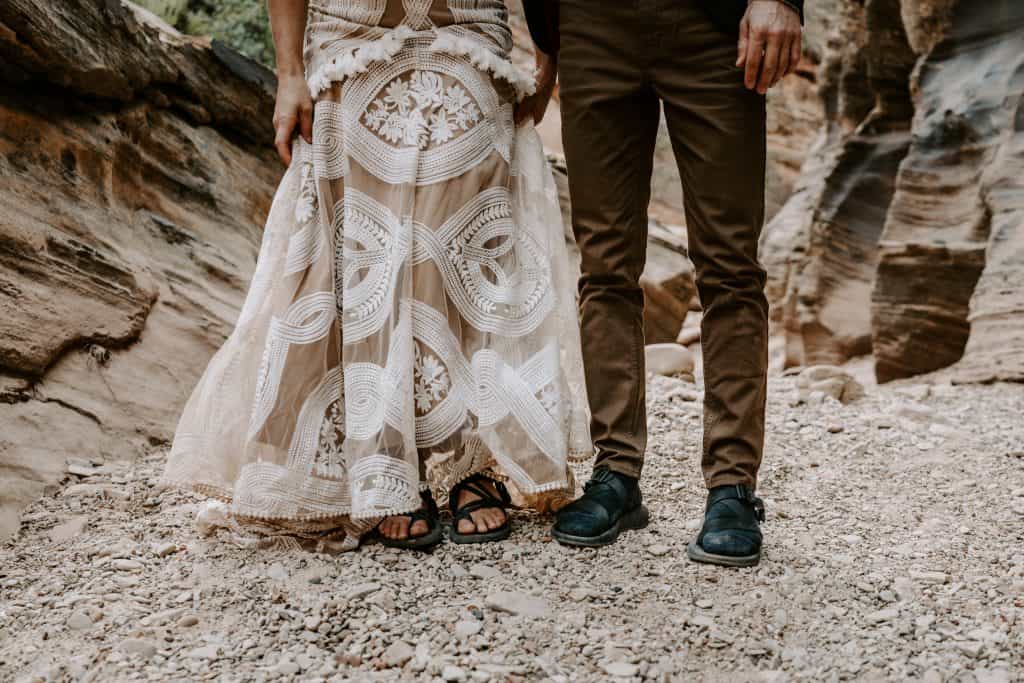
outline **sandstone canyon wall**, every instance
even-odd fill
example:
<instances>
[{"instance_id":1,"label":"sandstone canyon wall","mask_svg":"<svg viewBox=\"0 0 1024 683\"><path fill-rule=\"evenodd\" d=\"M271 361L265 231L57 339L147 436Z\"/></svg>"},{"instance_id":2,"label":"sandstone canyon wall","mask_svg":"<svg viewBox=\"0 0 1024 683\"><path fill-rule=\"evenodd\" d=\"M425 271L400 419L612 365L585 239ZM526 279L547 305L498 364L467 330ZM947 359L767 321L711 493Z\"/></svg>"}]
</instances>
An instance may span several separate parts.
<instances>
[{"instance_id":1,"label":"sandstone canyon wall","mask_svg":"<svg viewBox=\"0 0 1024 683\"><path fill-rule=\"evenodd\" d=\"M949 367L955 381L1024 380L1024 84L1024 2L1004 0L981 3L964 0L849 0L833 5L834 24L824 40L819 92L827 120L792 196L766 230L761 252L769 272L774 327L785 337L785 364L841 363L857 355L874 353L877 379L886 381Z\"/></svg>"},{"instance_id":2,"label":"sandstone canyon wall","mask_svg":"<svg viewBox=\"0 0 1024 683\"><path fill-rule=\"evenodd\" d=\"M281 168L269 147L273 101L272 74L221 45L180 35L146 12L115 1L67 0L59 3L7 0L0 4L0 380L0 539L18 527L16 511L63 475L67 458L96 461L129 456L168 443L180 408L208 359L233 325L257 253L263 223Z\"/></svg>"}]
</instances>

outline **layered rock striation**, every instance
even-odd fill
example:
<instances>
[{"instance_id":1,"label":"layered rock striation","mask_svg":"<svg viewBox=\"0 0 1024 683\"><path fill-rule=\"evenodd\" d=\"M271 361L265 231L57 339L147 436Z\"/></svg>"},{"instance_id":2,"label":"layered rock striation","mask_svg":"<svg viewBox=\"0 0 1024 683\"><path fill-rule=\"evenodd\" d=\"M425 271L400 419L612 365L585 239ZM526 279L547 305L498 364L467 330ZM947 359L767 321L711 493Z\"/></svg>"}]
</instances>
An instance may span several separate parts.
<instances>
[{"instance_id":1,"label":"layered rock striation","mask_svg":"<svg viewBox=\"0 0 1024 683\"><path fill-rule=\"evenodd\" d=\"M1010 0L976 3L959 0L872 0L838 3L836 26L824 49L820 94L828 119L793 195L766 230L762 253L769 271L774 326L785 336L785 365L840 363L860 354L874 353L878 381L888 381L956 365L953 372L960 381L1024 380L1024 189L1021 185L1024 72L1024 5Z\"/></svg>"},{"instance_id":2,"label":"layered rock striation","mask_svg":"<svg viewBox=\"0 0 1024 683\"><path fill-rule=\"evenodd\" d=\"M217 43L182 36L145 11L127 4L81 0L53 3L8 0L0 9L0 260L0 537L16 529L16 510L63 474L67 457L96 461L129 456L169 441L180 408L209 357L231 330L255 261L264 219L282 168L271 152L274 77L266 70Z\"/></svg>"}]
</instances>

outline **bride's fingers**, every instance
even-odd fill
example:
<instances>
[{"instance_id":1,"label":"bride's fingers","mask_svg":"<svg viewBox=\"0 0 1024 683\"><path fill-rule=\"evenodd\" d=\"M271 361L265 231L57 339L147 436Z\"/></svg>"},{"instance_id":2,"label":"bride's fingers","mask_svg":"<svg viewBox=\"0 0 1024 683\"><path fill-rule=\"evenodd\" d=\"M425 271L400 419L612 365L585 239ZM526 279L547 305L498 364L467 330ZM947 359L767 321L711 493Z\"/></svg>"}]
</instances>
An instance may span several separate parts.
<instances>
[{"instance_id":1,"label":"bride's fingers","mask_svg":"<svg viewBox=\"0 0 1024 683\"><path fill-rule=\"evenodd\" d=\"M306 142L312 144L313 116L312 102L307 102L301 106L299 114L299 120L300 134Z\"/></svg>"},{"instance_id":2,"label":"bride's fingers","mask_svg":"<svg viewBox=\"0 0 1024 683\"><path fill-rule=\"evenodd\" d=\"M291 162L291 137L296 124L296 116L293 114L282 118L275 124L275 147L283 163L288 167Z\"/></svg>"}]
</instances>

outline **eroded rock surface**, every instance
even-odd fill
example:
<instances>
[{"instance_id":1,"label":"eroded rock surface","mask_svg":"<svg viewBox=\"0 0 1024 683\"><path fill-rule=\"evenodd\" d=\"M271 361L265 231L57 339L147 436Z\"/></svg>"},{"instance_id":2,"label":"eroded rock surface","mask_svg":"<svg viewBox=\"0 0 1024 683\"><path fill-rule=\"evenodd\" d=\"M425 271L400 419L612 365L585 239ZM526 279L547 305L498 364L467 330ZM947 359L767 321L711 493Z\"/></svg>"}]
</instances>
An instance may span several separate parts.
<instances>
[{"instance_id":1,"label":"eroded rock surface","mask_svg":"<svg viewBox=\"0 0 1024 683\"><path fill-rule=\"evenodd\" d=\"M218 44L182 36L142 10L124 3L76 0L55 4L13 0L0 5L0 174L4 179L0 202L0 470L0 538L17 527L16 511L63 475L68 456L96 460L133 456L171 438L179 409L209 357L231 329L254 263L263 223L281 168L270 150L273 83L270 73Z\"/></svg>"},{"instance_id":2,"label":"eroded rock surface","mask_svg":"<svg viewBox=\"0 0 1024 683\"><path fill-rule=\"evenodd\" d=\"M842 363L855 356L874 352L878 381L889 381L957 364L956 374L962 382L1024 378L1024 258L1021 111L1024 84L1024 6L1011 0L977 4L959 0L873 0L838 3L835 30L824 46L821 95L828 117L794 195L767 228L762 253L770 274L769 292L775 328L785 335L784 364Z\"/></svg>"}]
</instances>

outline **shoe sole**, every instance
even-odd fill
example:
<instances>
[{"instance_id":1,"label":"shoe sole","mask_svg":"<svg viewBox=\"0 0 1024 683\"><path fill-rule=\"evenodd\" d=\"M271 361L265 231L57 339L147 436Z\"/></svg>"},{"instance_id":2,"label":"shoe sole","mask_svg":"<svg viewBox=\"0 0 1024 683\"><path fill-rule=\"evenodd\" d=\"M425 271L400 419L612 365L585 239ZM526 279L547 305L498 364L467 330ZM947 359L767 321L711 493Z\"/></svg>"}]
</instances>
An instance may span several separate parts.
<instances>
[{"instance_id":1,"label":"shoe sole","mask_svg":"<svg viewBox=\"0 0 1024 683\"><path fill-rule=\"evenodd\" d=\"M702 563L728 567L750 567L755 566L759 563L761 556L761 552L746 556L731 556L708 553L695 542L691 542L687 548L687 555L692 561Z\"/></svg>"},{"instance_id":2,"label":"shoe sole","mask_svg":"<svg viewBox=\"0 0 1024 683\"><path fill-rule=\"evenodd\" d=\"M552 529L551 534L554 539L564 545L579 547L599 547L609 545L615 542L622 531L641 529L648 526L650 519L649 510L642 505L626 513L608 530L599 535L590 537L576 536Z\"/></svg>"},{"instance_id":3,"label":"shoe sole","mask_svg":"<svg viewBox=\"0 0 1024 683\"><path fill-rule=\"evenodd\" d=\"M495 542L507 539L511 533L511 524L507 522L504 526L492 531L480 533L461 534L456 530L454 526L448 528L448 536L451 541L457 544L478 544Z\"/></svg>"},{"instance_id":4,"label":"shoe sole","mask_svg":"<svg viewBox=\"0 0 1024 683\"><path fill-rule=\"evenodd\" d=\"M420 536L401 540L399 539L391 539L377 532L377 540L382 544L388 547L406 550L417 550L426 551L431 549L440 543L443 537L443 528L439 522L437 525L425 534Z\"/></svg>"}]
</instances>

